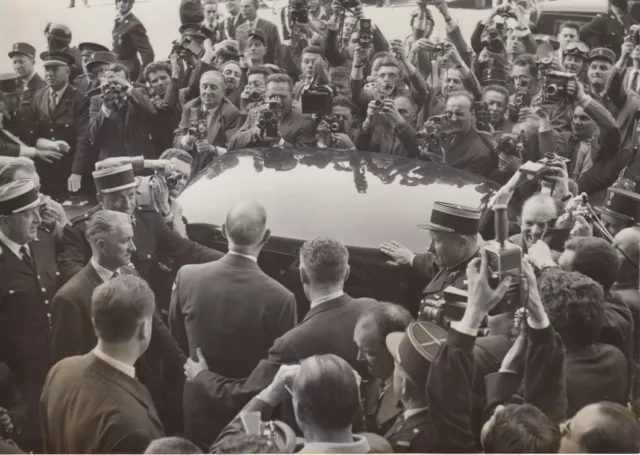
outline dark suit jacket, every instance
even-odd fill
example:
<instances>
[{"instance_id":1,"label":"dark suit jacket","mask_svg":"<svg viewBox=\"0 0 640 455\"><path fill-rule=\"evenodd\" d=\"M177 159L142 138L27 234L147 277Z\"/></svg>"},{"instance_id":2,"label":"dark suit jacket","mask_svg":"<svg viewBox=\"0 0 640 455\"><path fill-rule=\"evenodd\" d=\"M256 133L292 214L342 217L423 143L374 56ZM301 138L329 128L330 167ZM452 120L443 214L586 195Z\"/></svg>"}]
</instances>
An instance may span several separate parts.
<instances>
[{"instance_id":1,"label":"dark suit jacket","mask_svg":"<svg viewBox=\"0 0 640 455\"><path fill-rule=\"evenodd\" d=\"M148 159L156 159L158 155L151 141L151 123L157 111L148 96L140 89L134 88L127 97L127 103L119 110L112 109L110 117L106 117L102 109L103 103L100 95L96 95L91 98L90 110L89 136L91 141L99 150L98 160L121 156L137 156L142 155ZM90 162L89 158L82 160L86 163ZM76 173L82 173L83 169L78 169Z\"/></svg>"},{"instance_id":2,"label":"dark suit jacket","mask_svg":"<svg viewBox=\"0 0 640 455\"><path fill-rule=\"evenodd\" d=\"M141 69L145 67L150 63L154 61L154 52L150 42L145 28L138 18L132 14L128 14L122 21L116 21L112 32L113 42L113 52L119 62L123 64L128 68L130 80L137 80L142 76ZM142 61L142 66L138 57L139 53Z\"/></svg>"},{"instance_id":3,"label":"dark suit jacket","mask_svg":"<svg viewBox=\"0 0 640 455\"><path fill-rule=\"evenodd\" d=\"M229 379L210 371L203 371L195 378L192 401L210 407L213 412L222 408L236 413L256 394L270 384L279 368L282 364L294 364L310 356L333 353L344 359L355 369L364 374L361 363L357 361L357 347L353 339L355 324L362 313L378 303L374 300L366 298L354 299L345 294L343 296L321 304L309 310L303 321L276 340L269 350L267 358L262 360L246 379ZM212 436L205 426L197 432L188 433L187 437L198 444L207 444Z\"/></svg>"},{"instance_id":4,"label":"dark suit jacket","mask_svg":"<svg viewBox=\"0 0 640 455\"><path fill-rule=\"evenodd\" d=\"M227 254L221 260L206 264L184 266L177 275L173 291L169 320L171 331L183 350L196 360L196 348L201 348L210 370L225 377L234 378L248 377L261 360L267 357L270 346L296 324L296 301L292 293L260 270L258 264L245 257ZM192 384L186 383L184 397L185 422L187 434L195 430L207 428L212 440L234 416L234 412L225 413L224 409L212 408L206 403L192 399L195 395Z\"/></svg>"},{"instance_id":5,"label":"dark suit jacket","mask_svg":"<svg viewBox=\"0 0 640 455\"><path fill-rule=\"evenodd\" d=\"M209 262L221 258L223 253L200 245L188 239L182 238L176 231L170 230L159 214L151 207L142 206L138 208L134 214L135 221L134 230L134 242L136 246L136 251L133 255L132 262L138 272L143 279L148 280L150 275L151 267L158 256L174 258L178 264ZM58 260L63 280L67 281L88 263L92 255L90 246L85 238L86 222L100 207L93 208L84 215L73 220L65 227L59 247Z\"/></svg>"},{"instance_id":6,"label":"dark suit jacket","mask_svg":"<svg viewBox=\"0 0 640 455\"><path fill-rule=\"evenodd\" d=\"M135 379L114 368L97 357L92 352L83 356L78 356L65 359L54 366L47 377L41 400L43 420L42 429L45 453L143 453L150 442L165 435L152 400L146 388Z\"/></svg>"},{"instance_id":7,"label":"dark suit jacket","mask_svg":"<svg viewBox=\"0 0 640 455\"><path fill-rule=\"evenodd\" d=\"M222 29L221 30L221 40L232 39L230 40L235 40L237 27L245 22L244 16L240 12L237 17L228 17L224 20Z\"/></svg>"},{"instance_id":8,"label":"dark suit jacket","mask_svg":"<svg viewBox=\"0 0 640 455\"><path fill-rule=\"evenodd\" d=\"M227 99L224 97L220 105L215 111L208 125L207 134L207 142L218 147L229 148L230 140L241 125L241 116L239 110ZM187 133L191 122L196 120L203 116L207 118L200 98L196 98L185 104L183 110L181 120L175 135L174 147L178 148L182 148L181 140Z\"/></svg>"},{"instance_id":9,"label":"dark suit jacket","mask_svg":"<svg viewBox=\"0 0 640 455\"><path fill-rule=\"evenodd\" d=\"M23 95L23 103L31 103L35 94L41 89L46 87L46 83L43 80L36 72L28 83L25 91Z\"/></svg>"},{"instance_id":10,"label":"dark suit jacket","mask_svg":"<svg viewBox=\"0 0 640 455\"><path fill-rule=\"evenodd\" d=\"M612 12L608 14L599 15L586 24L582 26L579 34L580 40L584 42L592 49L600 47L605 47L610 49L615 52L619 57L624 37L626 34L623 26L615 17Z\"/></svg>"},{"instance_id":11,"label":"dark suit jacket","mask_svg":"<svg viewBox=\"0 0 640 455\"><path fill-rule=\"evenodd\" d=\"M266 45L267 51L264 57L263 62L266 64L280 64L280 50L281 46L280 39L280 35L277 26L273 23L267 20L258 17L256 24L256 28L261 30L265 33L267 40ZM246 20L235 28L235 40L239 42L241 55L246 50L249 28L249 24Z\"/></svg>"},{"instance_id":12,"label":"dark suit jacket","mask_svg":"<svg viewBox=\"0 0 640 455\"><path fill-rule=\"evenodd\" d=\"M42 181L42 192L55 198L67 197L67 180L71 173L84 168L83 158L89 153L85 150L89 146L88 135L88 124L89 120L88 105L83 95L73 85L68 85L53 113L49 111L50 92L48 88L41 89L34 97L33 104L37 111L38 129L37 136L52 140L62 140L68 143L70 147L70 151L64 154L63 158L52 163L47 163L41 160L36 161L36 166Z\"/></svg>"},{"instance_id":13,"label":"dark suit jacket","mask_svg":"<svg viewBox=\"0 0 640 455\"><path fill-rule=\"evenodd\" d=\"M487 144L491 144L492 139L490 134L476 131L472 128L471 130L456 137L452 140L446 139L443 145L446 155L446 163L456 168L461 169L477 174L486 176L497 167L497 156L494 150Z\"/></svg>"},{"instance_id":14,"label":"dark suit jacket","mask_svg":"<svg viewBox=\"0 0 640 455\"><path fill-rule=\"evenodd\" d=\"M279 131L281 136L284 140L287 147L313 147L316 143L316 124L310 116L301 114L291 111L279 124ZM247 118L244 124L234 135L229 142L229 150L245 148L251 146L255 146L266 145L253 139L253 128L257 125L258 113L258 107L249 111Z\"/></svg>"},{"instance_id":15,"label":"dark suit jacket","mask_svg":"<svg viewBox=\"0 0 640 455\"><path fill-rule=\"evenodd\" d=\"M15 139L1 130L5 130L26 146L34 146L36 139L35 135L38 128L37 119L37 114L35 108L30 104L23 103L10 119L7 115L2 115L2 122L0 126L0 156L7 156L16 157L20 155L20 144L14 140Z\"/></svg>"}]
</instances>

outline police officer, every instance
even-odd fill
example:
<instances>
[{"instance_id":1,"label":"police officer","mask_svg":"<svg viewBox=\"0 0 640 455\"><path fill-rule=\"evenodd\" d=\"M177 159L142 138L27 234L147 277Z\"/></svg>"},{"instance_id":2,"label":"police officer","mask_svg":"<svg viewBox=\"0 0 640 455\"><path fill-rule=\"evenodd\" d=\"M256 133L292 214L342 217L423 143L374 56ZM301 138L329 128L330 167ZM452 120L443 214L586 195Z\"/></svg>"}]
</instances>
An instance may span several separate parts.
<instances>
[{"instance_id":1,"label":"police officer","mask_svg":"<svg viewBox=\"0 0 640 455\"><path fill-rule=\"evenodd\" d=\"M115 55L111 52L97 51L92 56L88 63L86 65L86 78L82 79L75 79L80 83L75 85L81 92L82 90L87 98L87 102L90 102L90 98L95 95L100 94L100 87L102 75L110 65L116 63ZM97 151L95 155L97 156Z\"/></svg>"},{"instance_id":2,"label":"police officer","mask_svg":"<svg viewBox=\"0 0 640 455\"><path fill-rule=\"evenodd\" d=\"M117 13L114 26L112 33L113 41L113 52L116 56L118 62L126 66L131 81L135 81L141 78L142 74L141 69L145 67L154 60L154 53L145 28L136 16L131 11L135 0L116 0L116 5ZM139 53L142 61L142 66L138 57Z\"/></svg>"},{"instance_id":3,"label":"police officer","mask_svg":"<svg viewBox=\"0 0 640 455\"><path fill-rule=\"evenodd\" d=\"M607 189L605 200L603 206L595 207L608 231L614 236L624 229L636 225L640 220L640 194L620 188L612 187Z\"/></svg>"},{"instance_id":4,"label":"police officer","mask_svg":"<svg viewBox=\"0 0 640 455\"><path fill-rule=\"evenodd\" d=\"M45 69L45 80L48 86L35 95L33 105L36 110L38 122L38 137L67 144L61 151L65 153L61 160L52 163L37 163L38 173L42 179L43 192L57 200L65 199L68 195L68 190L77 191L81 185L79 179L73 180L77 169L84 169L84 164L79 160L88 154L83 151L88 145L88 127L89 119L88 104L81 93L69 83L73 60L72 56L64 52L45 52L40 55Z\"/></svg>"},{"instance_id":5,"label":"police officer","mask_svg":"<svg viewBox=\"0 0 640 455\"><path fill-rule=\"evenodd\" d=\"M386 335L386 345L395 362L393 385L395 393L403 404L404 411L396 420L394 424L386 433L384 437L391 445L395 453L427 453L432 451L433 443L428 436L427 428L430 424L428 409L428 401L425 391L430 367L441 345L447 339L447 333L439 327L429 322L413 322L408 327L405 333L397 332Z\"/></svg>"},{"instance_id":6,"label":"police officer","mask_svg":"<svg viewBox=\"0 0 640 455\"><path fill-rule=\"evenodd\" d=\"M188 239L181 237L179 233L168 228L163 218L150 206L137 206L139 180L135 178L132 164L126 164L93 172L94 181L98 192L97 196L99 204L85 214L72 220L64 231L60 253L57 258L65 281L77 273L91 258L91 249L85 237L86 221L97 211L101 209L117 211L131 215L134 221L134 242L136 250L132 257L132 263L141 277L148 281L152 267L158 255L172 258L179 264L211 262L222 257L222 253L200 245ZM154 283L150 282L152 289L157 289Z\"/></svg>"},{"instance_id":7,"label":"police officer","mask_svg":"<svg viewBox=\"0 0 640 455\"><path fill-rule=\"evenodd\" d=\"M78 45L81 55L83 74L77 77L73 81L73 85L80 90L80 92L86 95L87 92L98 85L95 80L95 79L89 70L89 64L93 59L94 54L97 52L109 52L109 49L102 45L90 42L83 42Z\"/></svg>"},{"instance_id":8,"label":"police officer","mask_svg":"<svg viewBox=\"0 0 640 455\"><path fill-rule=\"evenodd\" d=\"M27 402L29 436L24 439L30 443L29 450L39 451L40 430L38 419L39 400L45 377L51 365L50 324L50 303L59 286L59 274L56 262L54 238L40 227L41 222L40 209L45 202L32 180L17 180L0 187L0 361L9 366Z\"/></svg>"},{"instance_id":9,"label":"police officer","mask_svg":"<svg viewBox=\"0 0 640 455\"><path fill-rule=\"evenodd\" d=\"M73 63L70 65L71 73L69 80L72 81L82 73L82 62L80 50L78 48L70 46L72 38L72 33L69 27L63 24L48 23L44 31L48 46L48 51L52 52L53 51L65 52L73 57Z\"/></svg>"},{"instance_id":10,"label":"police officer","mask_svg":"<svg viewBox=\"0 0 640 455\"><path fill-rule=\"evenodd\" d=\"M465 279L465 273L467 265L478 253L479 237L478 233L481 214L480 210L449 203L435 202L431 214L430 223L418 227L429 230L432 242L429 251L425 254L415 254L397 242L387 242L381 245L381 251L392 258L388 265L403 265L410 266L420 274L424 276L433 277L431 281L422 294L419 314L420 318L427 301L436 301L442 299L444 295L443 291L449 286L462 290L466 290Z\"/></svg>"},{"instance_id":11,"label":"police officer","mask_svg":"<svg viewBox=\"0 0 640 455\"><path fill-rule=\"evenodd\" d=\"M13 44L11 52L8 55L12 60L14 71L22 77L25 84L25 91L23 97L23 102L30 103L35 93L46 86L45 82L37 73L34 68L35 62L35 48L27 43L18 42Z\"/></svg>"},{"instance_id":12,"label":"police officer","mask_svg":"<svg viewBox=\"0 0 640 455\"><path fill-rule=\"evenodd\" d=\"M22 156L39 159L48 162L59 160L62 156L58 146L54 142L41 139L36 142L37 118L33 105L21 103L24 92L24 79L17 73L0 74L0 155L13 157Z\"/></svg>"}]
</instances>

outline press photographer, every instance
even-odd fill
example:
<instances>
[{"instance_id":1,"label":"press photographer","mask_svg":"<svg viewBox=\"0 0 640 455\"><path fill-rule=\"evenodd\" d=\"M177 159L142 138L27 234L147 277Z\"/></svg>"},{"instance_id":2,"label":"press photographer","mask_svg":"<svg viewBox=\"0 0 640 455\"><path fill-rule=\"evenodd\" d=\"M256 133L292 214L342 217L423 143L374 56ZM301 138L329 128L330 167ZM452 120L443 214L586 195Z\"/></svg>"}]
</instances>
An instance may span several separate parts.
<instances>
[{"instance_id":1,"label":"press photographer","mask_svg":"<svg viewBox=\"0 0 640 455\"><path fill-rule=\"evenodd\" d=\"M328 84L328 65L324 64L322 67L316 66L319 60L324 61L324 51L319 46L308 46L301 52L301 65L300 80L294 85L294 100L298 101L303 91L315 82L318 77L322 77L324 82ZM317 73L323 72L321 76Z\"/></svg>"},{"instance_id":2,"label":"press photographer","mask_svg":"<svg viewBox=\"0 0 640 455\"><path fill-rule=\"evenodd\" d=\"M572 41L568 43L563 51L563 56L562 63L564 66L566 71L575 75L576 75L581 82L587 82L587 68L590 48L586 44L580 41Z\"/></svg>"},{"instance_id":3,"label":"press photographer","mask_svg":"<svg viewBox=\"0 0 640 455\"><path fill-rule=\"evenodd\" d=\"M483 89L483 95L482 99L487 105L489 112L489 118L491 126L496 135L497 136L503 133L510 133L513 127L513 123L508 119L506 115L509 103L509 91L503 86L495 84L493 85L486 85Z\"/></svg>"},{"instance_id":4,"label":"press photographer","mask_svg":"<svg viewBox=\"0 0 640 455\"><path fill-rule=\"evenodd\" d=\"M316 136L317 138L318 147L322 148L326 147L351 150L357 148L354 144L358 137L357 113L358 109L350 98L339 95L332 98L331 116L323 116L318 123Z\"/></svg>"},{"instance_id":5,"label":"press photographer","mask_svg":"<svg viewBox=\"0 0 640 455\"><path fill-rule=\"evenodd\" d=\"M262 66L256 66L251 68L248 70L247 83L240 95L241 103L240 110L243 115L245 115L252 109L264 102L265 98L266 79L272 72L269 68Z\"/></svg>"},{"instance_id":6,"label":"press photographer","mask_svg":"<svg viewBox=\"0 0 640 455\"><path fill-rule=\"evenodd\" d=\"M293 96L293 82L289 76L282 74L271 74L267 79L265 104L250 111L244 124L230 139L229 146L231 150L243 148L253 145L263 145L297 147L314 146L316 142L315 137L316 125L312 118L292 110Z\"/></svg>"}]
</instances>

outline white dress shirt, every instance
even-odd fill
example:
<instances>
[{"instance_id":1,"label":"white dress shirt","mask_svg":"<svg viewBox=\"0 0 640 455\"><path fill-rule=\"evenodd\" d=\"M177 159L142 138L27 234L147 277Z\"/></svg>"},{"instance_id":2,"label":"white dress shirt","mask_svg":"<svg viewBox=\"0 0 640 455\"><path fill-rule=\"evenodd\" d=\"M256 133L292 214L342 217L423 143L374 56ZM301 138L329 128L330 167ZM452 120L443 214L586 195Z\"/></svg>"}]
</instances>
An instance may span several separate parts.
<instances>
[{"instance_id":1,"label":"white dress shirt","mask_svg":"<svg viewBox=\"0 0 640 455\"><path fill-rule=\"evenodd\" d=\"M2 241L7 247L12 252L20 259L22 259L22 254L20 253L20 249L22 246L13 241L7 237L6 236L1 230L0 233L0 241Z\"/></svg>"},{"instance_id":2,"label":"white dress shirt","mask_svg":"<svg viewBox=\"0 0 640 455\"><path fill-rule=\"evenodd\" d=\"M90 261L91 261L91 264L96 271L103 282L107 282L111 280L113 277L114 273L118 272L119 268L115 271L111 271L107 269L102 266L92 257Z\"/></svg>"},{"instance_id":3,"label":"white dress shirt","mask_svg":"<svg viewBox=\"0 0 640 455\"><path fill-rule=\"evenodd\" d=\"M344 292L345 291L341 290L334 293L324 296L313 301L310 305L310 309L311 309L321 304L326 302L340 297L345 294L344 293Z\"/></svg>"},{"instance_id":4,"label":"white dress shirt","mask_svg":"<svg viewBox=\"0 0 640 455\"><path fill-rule=\"evenodd\" d=\"M256 263L257 263L257 258L251 255L244 254L229 250L228 253L228 254L243 257L251 260Z\"/></svg>"},{"instance_id":5,"label":"white dress shirt","mask_svg":"<svg viewBox=\"0 0 640 455\"><path fill-rule=\"evenodd\" d=\"M99 347L95 347L93 351L94 355L109 365L134 379L135 379L135 368L120 361L108 355L99 349Z\"/></svg>"}]
</instances>

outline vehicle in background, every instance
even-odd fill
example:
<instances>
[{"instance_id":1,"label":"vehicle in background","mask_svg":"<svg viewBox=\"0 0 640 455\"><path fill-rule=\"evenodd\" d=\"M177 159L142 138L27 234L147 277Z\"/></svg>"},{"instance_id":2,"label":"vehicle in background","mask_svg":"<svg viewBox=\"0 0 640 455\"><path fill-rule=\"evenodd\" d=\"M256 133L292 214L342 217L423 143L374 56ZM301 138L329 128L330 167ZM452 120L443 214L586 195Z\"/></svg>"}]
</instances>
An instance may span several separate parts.
<instances>
[{"instance_id":1,"label":"vehicle in background","mask_svg":"<svg viewBox=\"0 0 640 455\"><path fill-rule=\"evenodd\" d=\"M550 1L540 2L536 4L536 9L531 19L534 24L531 31L535 34L544 34L555 36L558 34L560 25L564 22L568 21L572 21L583 25L589 22L595 17L599 15L608 14L609 10L609 0L554 0Z\"/></svg>"}]
</instances>

